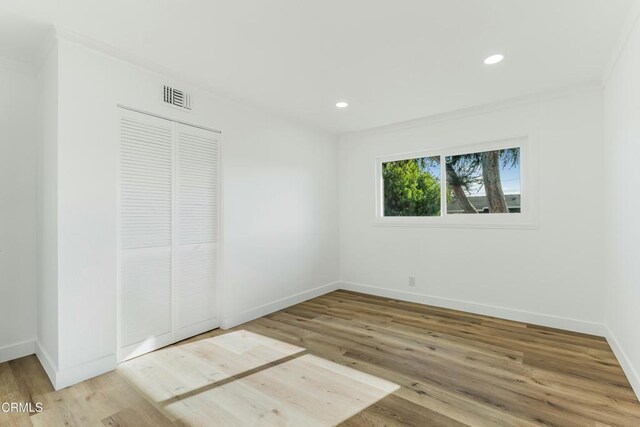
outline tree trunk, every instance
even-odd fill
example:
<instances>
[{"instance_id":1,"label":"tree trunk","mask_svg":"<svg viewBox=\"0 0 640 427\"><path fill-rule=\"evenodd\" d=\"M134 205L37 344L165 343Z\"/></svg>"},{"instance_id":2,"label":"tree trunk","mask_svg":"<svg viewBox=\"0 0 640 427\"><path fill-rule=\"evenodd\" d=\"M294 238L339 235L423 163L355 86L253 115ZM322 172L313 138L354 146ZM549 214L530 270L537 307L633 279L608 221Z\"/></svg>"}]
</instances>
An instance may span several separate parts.
<instances>
[{"instance_id":1,"label":"tree trunk","mask_svg":"<svg viewBox=\"0 0 640 427\"><path fill-rule=\"evenodd\" d=\"M508 213L508 210L502 188L500 173L500 150L482 153L482 169L484 185L490 213Z\"/></svg>"},{"instance_id":2,"label":"tree trunk","mask_svg":"<svg viewBox=\"0 0 640 427\"><path fill-rule=\"evenodd\" d=\"M462 186L458 184L461 181L451 164L446 163L446 167L447 179L449 187L451 188L455 196L458 200L460 204L463 209L464 213L478 213L474 206L470 203L466 195Z\"/></svg>"}]
</instances>

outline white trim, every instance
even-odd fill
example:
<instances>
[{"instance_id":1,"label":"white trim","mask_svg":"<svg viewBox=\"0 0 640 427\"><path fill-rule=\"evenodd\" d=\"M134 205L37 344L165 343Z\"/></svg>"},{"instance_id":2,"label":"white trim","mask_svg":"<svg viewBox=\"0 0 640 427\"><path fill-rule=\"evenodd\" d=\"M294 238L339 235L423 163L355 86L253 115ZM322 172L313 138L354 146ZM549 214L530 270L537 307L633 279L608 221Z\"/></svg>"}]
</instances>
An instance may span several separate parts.
<instances>
[{"instance_id":1,"label":"white trim","mask_svg":"<svg viewBox=\"0 0 640 427\"><path fill-rule=\"evenodd\" d=\"M57 368L48 354L44 349L40 343L37 340L35 343L35 353L38 359L49 379L51 383L55 389Z\"/></svg>"},{"instance_id":2,"label":"white trim","mask_svg":"<svg viewBox=\"0 0 640 427\"><path fill-rule=\"evenodd\" d=\"M175 83L176 87L184 84L208 93L213 96L244 108L249 108L278 118L294 125L314 129L315 131L335 136L340 133L311 122L284 114L254 103L239 100L203 80L191 77L179 71L130 53L118 48L85 35L57 25L56 24L53 39L60 40L83 47L121 61L127 64L159 75ZM40 67L44 60L40 58ZM184 112L188 111L180 109Z\"/></svg>"},{"instance_id":3,"label":"white trim","mask_svg":"<svg viewBox=\"0 0 640 427\"><path fill-rule=\"evenodd\" d=\"M600 336L605 336L606 326L601 323L521 310L461 300L384 288L352 282L340 282L340 289L389 298L429 305L499 318L582 333Z\"/></svg>"},{"instance_id":4,"label":"white trim","mask_svg":"<svg viewBox=\"0 0 640 427\"><path fill-rule=\"evenodd\" d=\"M152 116L164 120L176 123L179 123L188 126L201 129L207 131L213 132L219 134L223 134L220 130L189 122L183 121L178 119L172 118L168 116L139 109L122 104L117 104L118 108L131 111L149 116Z\"/></svg>"},{"instance_id":5,"label":"white trim","mask_svg":"<svg viewBox=\"0 0 640 427\"><path fill-rule=\"evenodd\" d=\"M20 342L1 347L0 348L0 363L3 363L12 360L27 356L35 353L35 340L28 340L26 341Z\"/></svg>"},{"instance_id":6,"label":"white trim","mask_svg":"<svg viewBox=\"0 0 640 427\"><path fill-rule=\"evenodd\" d=\"M375 207L373 225L378 226L475 228L520 229L538 229L538 205L537 190L538 176L537 139L532 132L513 136L506 136L496 137L487 141L432 148L428 150L380 156L375 159ZM446 188L446 177L444 161L445 157L468 153L474 153L514 147L520 148L520 166L521 213L474 215L448 215L446 209L446 191L442 191ZM385 217L383 213L383 186L382 167L383 163L419 157L440 157L441 169L440 186L441 184L441 215L428 217Z\"/></svg>"},{"instance_id":7,"label":"white trim","mask_svg":"<svg viewBox=\"0 0 640 427\"><path fill-rule=\"evenodd\" d=\"M61 370L58 370L49 355L40 344L37 340L35 343L35 353L39 361L46 373L51 383L56 391L111 371L116 369L117 365L116 360L116 355L114 354L92 361Z\"/></svg>"},{"instance_id":8,"label":"white trim","mask_svg":"<svg viewBox=\"0 0 640 427\"><path fill-rule=\"evenodd\" d=\"M174 336L175 342L178 342L213 330L219 328L220 323L218 317L212 319L208 319L191 325L183 327L177 329Z\"/></svg>"},{"instance_id":9,"label":"white trim","mask_svg":"<svg viewBox=\"0 0 640 427\"><path fill-rule=\"evenodd\" d=\"M224 213L225 209L224 194L224 150L225 144L222 143L222 135L219 142L218 161L218 187L217 202L219 207L218 212L217 224L218 236L217 243L218 247L217 256L217 275L216 279L217 293L217 299L218 327L221 327L227 315L225 308L225 304L227 292L225 284L224 265L224 255L225 251L224 240Z\"/></svg>"},{"instance_id":10,"label":"white trim","mask_svg":"<svg viewBox=\"0 0 640 427\"><path fill-rule=\"evenodd\" d=\"M368 136L385 134L456 120L506 110L538 104L575 95L602 91L602 85L600 79L581 84L568 86L560 88L511 98L494 102L482 104L426 116L420 118L359 130L344 132L339 134L341 140L357 139Z\"/></svg>"},{"instance_id":11,"label":"white trim","mask_svg":"<svg viewBox=\"0 0 640 427\"><path fill-rule=\"evenodd\" d=\"M40 74L42 67L56 47L58 43L58 39L55 27L51 25L46 31L46 33L41 42L37 50L33 63L34 69L36 74Z\"/></svg>"},{"instance_id":12,"label":"white trim","mask_svg":"<svg viewBox=\"0 0 640 427\"><path fill-rule=\"evenodd\" d=\"M172 333L170 332L164 334L151 337L143 341L137 342L122 348L118 348L117 358L118 364L125 361L156 350L169 345L177 341Z\"/></svg>"},{"instance_id":13,"label":"white trim","mask_svg":"<svg viewBox=\"0 0 640 427\"><path fill-rule=\"evenodd\" d=\"M35 66L31 64L24 62L19 61L4 57L0 57L0 70L12 72L34 77L37 73L37 70Z\"/></svg>"},{"instance_id":14,"label":"white trim","mask_svg":"<svg viewBox=\"0 0 640 427\"><path fill-rule=\"evenodd\" d=\"M619 342L615 337L610 329L606 326L605 331L605 337L621 366L628 380L639 401L640 399L640 375L623 349Z\"/></svg>"},{"instance_id":15,"label":"white trim","mask_svg":"<svg viewBox=\"0 0 640 427\"><path fill-rule=\"evenodd\" d=\"M111 355L92 361L61 370L56 373L56 381L53 387L57 390L73 385L91 378L98 376L116 369L117 365L116 354L111 354Z\"/></svg>"},{"instance_id":16,"label":"white trim","mask_svg":"<svg viewBox=\"0 0 640 427\"><path fill-rule=\"evenodd\" d=\"M179 279L178 269L179 239L178 234L179 220L178 216L180 195L178 191L179 186L178 182L179 144L180 146L179 131L175 122L170 120L172 129L171 158L171 215L170 268L171 279L170 288L170 307L171 331L169 335L171 342L177 342L176 332L178 327L179 312ZM118 355L118 363L128 358L124 354L124 348ZM144 353L163 347L159 345L150 349ZM122 185L121 175L118 182ZM158 338L162 341L161 337Z\"/></svg>"},{"instance_id":17,"label":"white trim","mask_svg":"<svg viewBox=\"0 0 640 427\"><path fill-rule=\"evenodd\" d=\"M536 230L540 228L536 223L528 223L515 221L511 222L477 222L479 223L465 222L443 221L439 223L433 220L443 217L399 217L395 218L385 218L385 220L375 221L373 225L377 227L417 227L440 228L455 228L478 229L497 229L520 230ZM511 214L490 214L493 216L506 219L509 215L513 215L517 216L518 214L513 213Z\"/></svg>"},{"instance_id":18,"label":"white trim","mask_svg":"<svg viewBox=\"0 0 640 427\"><path fill-rule=\"evenodd\" d=\"M334 282L274 301L249 309L237 314L226 316L220 326L223 329L228 329L272 313L320 296L339 289L339 282Z\"/></svg>"},{"instance_id":19,"label":"white trim","mask_svg":"<svg viewBox=\"0 0 640 427\"><path fill-rule=\"evenodd\" d=\"M131 54L111 45L85 35L60 26L55 25L55 38L61 40L79 45L131 64L170 78L189 83L202 89L211 90L209 86L203 82L191 79L157 63L148 60L136 55Z\"/></svg>"},{"instance_id":20,"label":"white trim","mask_svg":"<svg viewBox=\"0 0 640 427\"><path fill-rule=\"evenodd\" d=\"M122 322L122 306L121 302L122 286L121 273L122 275L122 241L121 234L122 230L121 211L121 201L122 197L121 184L121 179L122 167L121 163L122 153L122 143L121 130L122 122L121 107L116 105L115 110L116 112L114 117L118 117L116 125L118 130L118 136L115 143L117 152L116 169L116 175L117 179L116 188L116 285L116 348L115 348L117 360L122 360L121 352L122 342L121 336Z\"/></svg>"},{"instance_id":21,"label":"white trim","mask_svg":"<svg viewBox=\"0 0 640 427\"><path fill-rule=\"evenodd\" d=\"M602 76L602 85L606 86L612 74L616 67L620 57L624 51L627 43L632 33L640 20L640 0L635 0L631 6L626 18L619 32L608 62Z\"/></svg>"}]
</instances>

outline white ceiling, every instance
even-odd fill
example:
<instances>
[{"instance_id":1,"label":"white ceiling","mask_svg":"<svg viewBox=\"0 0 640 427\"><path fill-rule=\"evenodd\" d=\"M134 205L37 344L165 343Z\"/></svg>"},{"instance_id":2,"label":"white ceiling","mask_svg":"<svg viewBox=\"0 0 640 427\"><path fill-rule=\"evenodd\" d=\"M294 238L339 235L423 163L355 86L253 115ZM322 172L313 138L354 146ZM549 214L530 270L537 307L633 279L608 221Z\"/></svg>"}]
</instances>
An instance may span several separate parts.
<instances>
[{"instance_id":1,"label":"white ceiling","mask_svg":"<svg viewBox=\"0 0 640 427\"><path fill-rule=\"evenodd\" d=\"M0 55L24 62L35 61L36 49L48 25L54 24L86 36L209 85L223 95L283 114L334 132L362 129L426 116L556 88L596 81L602 74L632 0L82 0L3 0L0 4ZM507 55L503 63L490 67L483 64L483 58L498 51ZM351 103L347 110L337 110L333 105L344 98Z\"/></svg>"}]
</instances>

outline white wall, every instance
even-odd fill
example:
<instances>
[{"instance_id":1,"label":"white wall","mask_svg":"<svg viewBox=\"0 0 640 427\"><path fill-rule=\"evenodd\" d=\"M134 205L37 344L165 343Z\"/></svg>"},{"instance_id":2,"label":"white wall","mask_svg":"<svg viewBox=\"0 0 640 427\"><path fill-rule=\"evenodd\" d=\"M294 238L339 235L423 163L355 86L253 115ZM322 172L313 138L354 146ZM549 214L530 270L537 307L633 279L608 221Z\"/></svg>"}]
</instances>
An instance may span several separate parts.
<instances>
[{"instance_id":1,"label":"white wall","mask_svg":"<svg viewBox=\"0 0 640 427\"><path fill-rule=\"evenodd\" d=\"M0 332L0 362L33 353L36 328L37 251L36 246L36 153L37 137L36 114L36 80L33 72L17 64L12 64L2 60L0 64Z\"/></svg>"},{"instance_id":2,"label":"white wall","mask_svg":"<svg viewBox=\"0 0 640 427\"><path fill-rule=\"evenodd\" d=\"M605 92L605 159L606 185L605 190L607 211L606 220L606 252L607 256L606 283L608 302L606 321L610 334L608 338L636 392L640 396L640 223L640 200L637 196L637 188L640 183L638 172L638 161L640 157L640 25L636 22L611 74L607 80ZM636 4L636 17L640 7Z\"/></svg>"},{"instance_id":3,"label":"white wall","mask_svg":"<svg viewBox=\"0 0 640 427\"><path fill-rule=\"evenodd\" d=\"M340 279L348 289L373 293L545 325L595 333L603 333L603 243L602 148L603 128L601 91L596 87L579 89L552 97L488 108L435 120L426 120L343 136L340 143ZM464 145L522 134L534 134L539 156L539 228L535 230L405 227L374 226L375 159L379 156L457 145ZM407 286L409 275L417 276L416 288Z\"/></svg>"},{"instance_id":4,"label":"white wall","mask_svg":"<svg viewBox=\"0 0 640 427\"><path fill-rule=\"evenodd\" d=\"M115 367L116 337L116 242L118 103L223 130L223 217L224 255L223 278L226 327L333 288L338 278L337 235L337 141L334 137L213 95L205 90L166 77L72 42L59 40L58 179L58 255L59 371L56 385L60 387ZM184 112L160 105L161 87L168 82L194 93L193 112Z\"/></svg>"}]
</instances>

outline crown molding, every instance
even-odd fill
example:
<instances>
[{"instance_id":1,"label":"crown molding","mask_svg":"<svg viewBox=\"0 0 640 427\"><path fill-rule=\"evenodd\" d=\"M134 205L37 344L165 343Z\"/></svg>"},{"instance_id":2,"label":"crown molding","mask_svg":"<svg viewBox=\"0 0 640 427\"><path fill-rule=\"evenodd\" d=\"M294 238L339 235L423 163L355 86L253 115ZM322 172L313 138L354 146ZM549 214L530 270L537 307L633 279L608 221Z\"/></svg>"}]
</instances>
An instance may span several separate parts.
<instances>
[{"instance_id":1,"label":"crown molding","mask_svg":"<svg viewBox=\"0 0 640 427\"><path fill-rule=\"evenodd\" d=\"M634 0L631 6L624 23L621 28L615 43L608 62L603 73L602 80L602 85L606 86L625 48L632 33L640 20L640 0Z\"/></svg>"},{"instance_id":2,"label":"crown molding","mask_svg":"<svg viewBox=\"0 0 640 427\"><path fill-rule=\"evenodd\" d=\"M32 64L11 59L10 58L0 57L0 70L6 71L32 76L36 75L37 68Z\"/></svg>"},{"instance_id":3,"label":"crown molding","mask_svg":"<svg viewBox=\"0 0 640 427\"><path fill-rule=\"evenodd\" d=\"M35 53L30 61L20 61L5 57L0 57L0 70L5 70L31 76L37 76L39 73L42 66L53 50L57 42L56 33L52 25L40 43Z\"/></svg>"},{"instance_id":4,"label":"crown molding","mask_svg":"<svg viewBox=\"0 0 640 427\"><path fill-rule=\"evenodd\" d=\"M193 79L175 72L175 71L152 61L147 60L139 56L131 54L108 44L60 26L55 26L55 39L79 45L117 59L130 64L175 80L184 82L204 90L211 91L211 87L204 82Z\"/></svg>"},{"instance_id":5,"label":"crown molding","mask_svg":"<svg viewBox=\"0 0 640 427\"><path fill-rule=\"evenodd\" d=\"M562 87L557 89L539 92L489 103L481 104L469 107L410 120L380 126L366 129L347 132L340 134L340 139L347 139L365 136L383 134L450 121L466 118L519 107L541 103L577 94L597 92L602 91L602 86L600 80L595 80L582 84Z\"/></svg>"},{"instance_id":6,"label":"crown molding","mask_svg":"<svg viewBox=\"0 0 640 427\"><path fill-rule=\"evenodd\" d=\"M307 122L258 104L243 99L239 99L227 94L203 80L196 79L154 62L134 54L131 54L116 47L60 26L56 26L54 32L56 40L75 44L111 57L131 65L162 76L176 82L185 84L228 102L265 113L296 126L304 128L337 138L338 134L317 124Z\"/></svg>"},{"instance_id":7,"label":"crown molding","mask_svg":"<svg viewBox=\"0 0 640 427\"><path fill-rule=\"evenodd\" d=\"M39 74L41 69L43 65L49 57L54 51L58 41L56 28L52 24L48 29L45 36L41 42L37 52L35 56L35 64L34 69L36 70L36 74Z\"/></svg>"}]
</instances>

